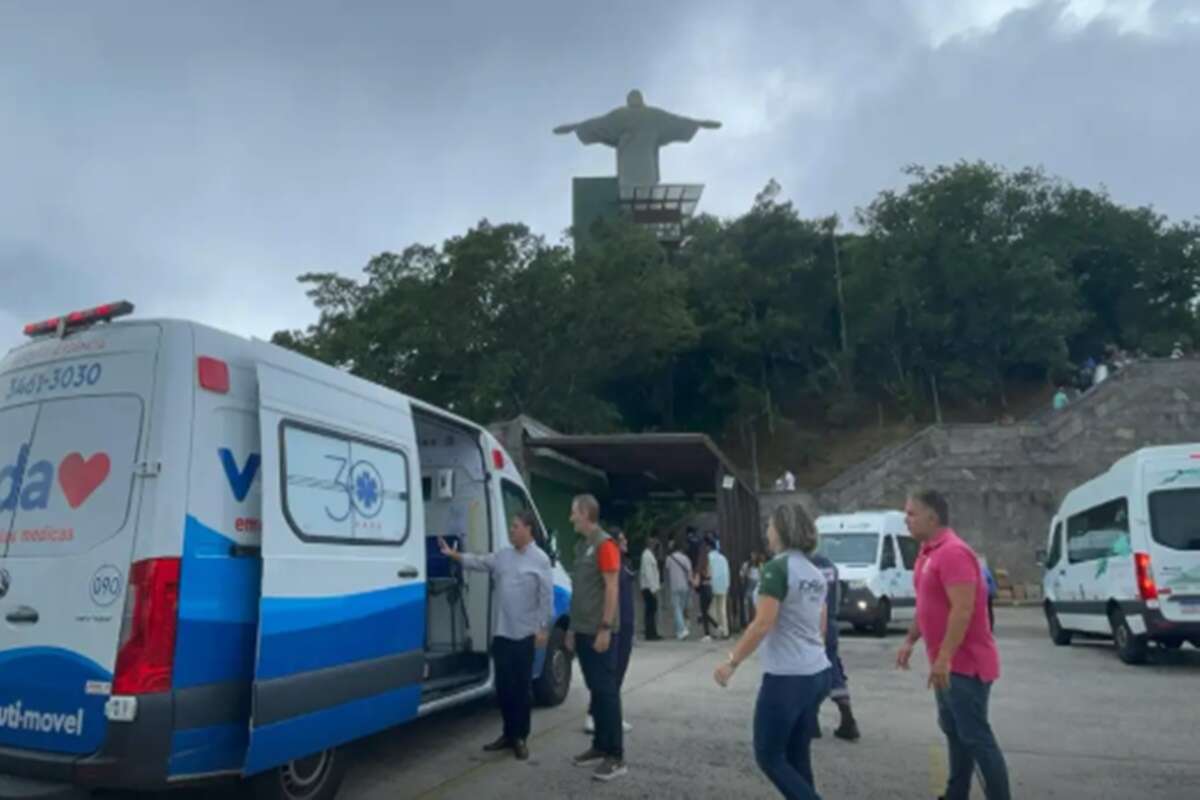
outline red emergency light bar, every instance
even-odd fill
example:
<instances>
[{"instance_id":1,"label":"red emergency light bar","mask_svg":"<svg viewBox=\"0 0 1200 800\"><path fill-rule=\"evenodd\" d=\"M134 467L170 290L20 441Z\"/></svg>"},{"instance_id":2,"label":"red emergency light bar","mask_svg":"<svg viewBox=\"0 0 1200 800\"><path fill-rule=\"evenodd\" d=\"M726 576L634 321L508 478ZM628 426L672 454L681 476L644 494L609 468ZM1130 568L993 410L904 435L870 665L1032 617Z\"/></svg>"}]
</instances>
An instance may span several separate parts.
<instances>
[{"instance_id":1,"label":"red emergency light bar","mask_svg":"<svg viewBox=\"0 0 1200 800\"><path fill-rule=\"evenodd\" d=\"M24 328L24 335L32 337L62 333L77 328L88 326L97 322L106 322L119 317L131 314L135 307L127 301L119 301L84 310L71 312L63 316L28 324Z\"/></svg>"}]
</instances>

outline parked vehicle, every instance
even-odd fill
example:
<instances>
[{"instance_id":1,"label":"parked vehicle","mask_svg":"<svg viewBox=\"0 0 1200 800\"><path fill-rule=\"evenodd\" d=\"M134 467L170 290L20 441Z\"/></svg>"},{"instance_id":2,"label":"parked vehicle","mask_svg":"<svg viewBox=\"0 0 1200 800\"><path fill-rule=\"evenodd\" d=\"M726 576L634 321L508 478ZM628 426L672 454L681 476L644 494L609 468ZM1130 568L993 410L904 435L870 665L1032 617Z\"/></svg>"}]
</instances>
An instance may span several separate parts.
<instances>
[{"instance_id":1,"label":"parked vehicle","mask_svg":"<svg viewBox=\"0 0 1200 800\"><path fill-rule=\"evenodd\" d=\"M819 550L838 566L841 596L838 620L851 623L858 631L872 630L876 635L885 636L893 622L910 622L915 612L915 592L912 576L920 546L908 532L903 513L898 511L865 511L845 514L820 516L815 522L820 539Z\"/></svg>"},{"instance_id":2,"label":"parked vehicle","mask_svg":"<svg viewBox=\"0 0 1200 800\"><path fill-rule=\"evenodd\" d=\"M345 768L342 744L494 691L488 652L492 621L490 578L453 570L437 549L438 533L477 553L506 547L507 520L519 509L533 506L521 476L494 436L470 421L295 353L189 322L166 320L115 321L133 310L121 302L26 327L33 339L0 360L0 655L0 774L80 786L154 789L208 780L251 778L259 797L316 800L334 797ZM562 703L569 689L572 668L563 647L571 582L556 564L553 634L535 667L537 697L546 704Z\"/></svg>"},{"instance_id":3,"label":"parked vehicle","mask_svg":"<svg viewBox=\"0 0 1200 800\"><path fill-rule=\"evenodd\" d=\"M1133 664L1144 662L1150 642L1172 650L1188 641L1200 647L1200 443L1141 449L1115 462L1108 471L1068 492L1050 525L1047 547L1043 558L1045 609L1049 633L1056 645L1069 645L1076 634L1111 636L1122 661Z\"/></svg>"}]
</instances>

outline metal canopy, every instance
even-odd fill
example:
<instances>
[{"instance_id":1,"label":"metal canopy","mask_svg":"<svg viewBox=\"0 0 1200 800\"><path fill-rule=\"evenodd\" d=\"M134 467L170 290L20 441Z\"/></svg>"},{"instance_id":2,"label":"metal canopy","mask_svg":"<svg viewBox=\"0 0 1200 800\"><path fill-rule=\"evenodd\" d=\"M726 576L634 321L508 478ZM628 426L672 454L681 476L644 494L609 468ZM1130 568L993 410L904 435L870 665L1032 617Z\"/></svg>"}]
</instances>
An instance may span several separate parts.
<instances>
[{"instance_id":1,"label":"metal canopy","mask_svg":"<svg viewBox=\"0 0 1200 800\"><path fill-rule=\"evenodd\" d=\"M650 433L646 434L526 436L524 443L528 451L550 450L604 471L608 475L611 494L625 501L668 496L672 493L681 493L693 499L715 500L721 549L730 561L732 584L729 600L730 620L737 620L742 610L744 587L739 568L763 542L757 493L707 435L692 433Z\"/></svg>"},{"instance_id":2,"label":"metal canopy","mask_svg":"<svg viewBox=\"0 0 1200 800\"><path fill-rule=\"evenodd\" d=\"M622 493L645 495L656 493L681 492L688 495L713 495L721 478L727 474L745 488L749 487L724 455L707 435L688 433L651 433L644 434L587 435L529 437L526 442L528 447L549 449L600 469L622 485Z\"/></svg>"}]
</instances>

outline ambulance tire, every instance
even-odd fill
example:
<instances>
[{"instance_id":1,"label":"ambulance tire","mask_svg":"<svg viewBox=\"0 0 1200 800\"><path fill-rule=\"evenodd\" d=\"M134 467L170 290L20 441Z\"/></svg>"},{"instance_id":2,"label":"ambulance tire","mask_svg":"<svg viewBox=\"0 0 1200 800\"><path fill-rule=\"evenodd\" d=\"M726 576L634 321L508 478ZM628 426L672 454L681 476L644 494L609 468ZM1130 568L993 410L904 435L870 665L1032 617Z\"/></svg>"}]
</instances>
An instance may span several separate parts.
<instances>
[{"instance_id":1,"label":"ambulance tire","mask_svg":"<svg viewBox=\"0 0 1200 800\"><path fill-rule=\"evenodd\" d=\"M296 759L253 778L253 795L256 800L334 800L347 770L347 754L345 750L332 748L301 759Z\"/></svg>"},{"instance_id":2,"label":"ambulance tire","mask_svg":"<svg viewBox=\"0 0 1200 800\"><path fill-rule=\"evenodd\" d=\"M1181 638L1172 638L1170 639L1164 639L1159 641L1159 646L1166 650L1179 650L1183 645L1185 641Z\"/></svg>"},{"instance_id":3,"label":"ambulance tire","mask_svg":"<svg viewBox=\"0 0 1200 800\"><path fill-rule=\"evenodd\" d=\"M545 661L541 675L533 683L533 696L538 705L545 707L554 707L564 702L568 694L572 678L572 660L565 647L565 631L560 627L555 627L550 636L546 651Z\"/></svg>"}]
</instances>

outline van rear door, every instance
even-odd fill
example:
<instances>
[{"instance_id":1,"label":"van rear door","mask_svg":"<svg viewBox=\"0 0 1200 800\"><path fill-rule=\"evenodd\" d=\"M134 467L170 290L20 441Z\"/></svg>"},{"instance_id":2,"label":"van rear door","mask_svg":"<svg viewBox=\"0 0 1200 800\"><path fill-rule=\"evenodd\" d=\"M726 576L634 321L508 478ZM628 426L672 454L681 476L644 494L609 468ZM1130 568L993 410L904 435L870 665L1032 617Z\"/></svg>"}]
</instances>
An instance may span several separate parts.
<instances>
[{"instance_id":1,"label":"van rear door","mask_svg":"<svg viewBox=\"0 0 1200 800\"><path fill-rule=\"evenodd\" d=\"M352 740L416 717L424 669L425 611L425 546L423 504L412 500L413 475L420 476L411 408L404 397L346 376L335 376L338 386L282 368L258 366L262 447L262 584L250 740L245 772L253 774Z\"/></svg>"},{"instance_id":2,"label":"van rear door","mask_svg":"<svg viewBox=\"0 0 1200 800\"><path fill-rule=\"evenodd\" d=\"M1196 456L1166 459L1155 459L1146 465L1143 476L1148 514L1150 566L1159 591L1162 616L1169 622L1200 624L1200 461Z\"/></svg>"},{"instance_id":3,"label":"van rear door","mask_svg":"<svg viewBox=\"0 0 1200 800\"><path fill-rule=\"evenodd\" d=\"M160 330L156 325L119 325L26 345L0 362L0 616L0 747L84 755L100 749L106 730L104 706L111 688L137 524L136 464L143 452Z\"/></svg>"}]
</instances>

